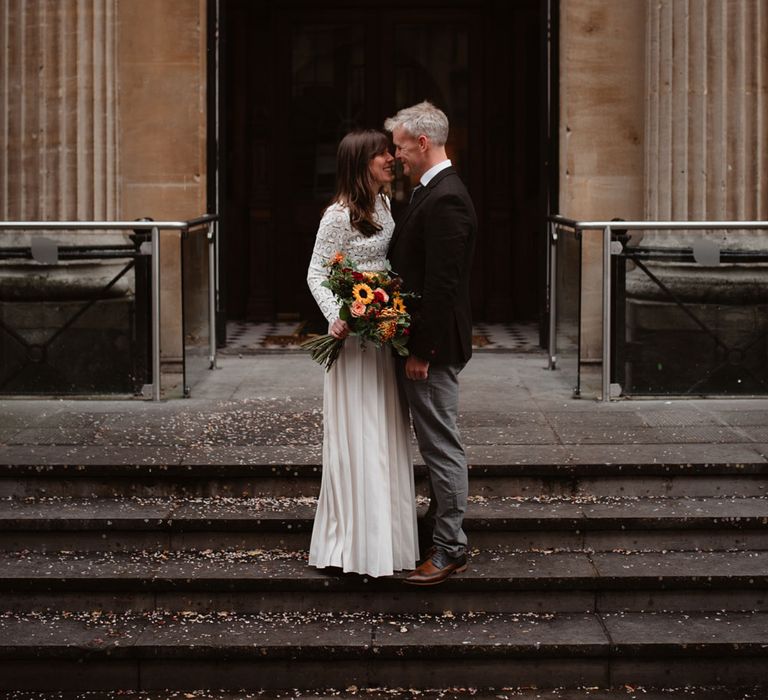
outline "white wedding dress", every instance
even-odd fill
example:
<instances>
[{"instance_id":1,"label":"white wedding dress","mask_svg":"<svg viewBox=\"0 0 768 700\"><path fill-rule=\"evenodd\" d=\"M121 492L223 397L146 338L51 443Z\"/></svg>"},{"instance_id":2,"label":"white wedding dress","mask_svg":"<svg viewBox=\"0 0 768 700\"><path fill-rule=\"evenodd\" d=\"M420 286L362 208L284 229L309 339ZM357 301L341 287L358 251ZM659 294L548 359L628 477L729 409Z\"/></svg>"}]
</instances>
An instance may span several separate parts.
<instances>
[{"instance_id":1,"label":"white wedding dress","mask_svg":"<svg viewBox=\"0 0 768 700\"><path fill-rule=\"evenodd\" d=\"M414 568L418 552L414 479L411 459L407 408L398 393L395 374L395 361L390 347L378 348L371 344L361 349L358 337L349 335L334 366L325 374L323 407L324 425L321 486L310 546L309 564L319 568L334 566L349 572L378 576L392 575L394 571ZM379 197L376 204L376 219L383 229L368 238L352 228L346 206L334 204L327 209L320 223L307 277L311 292L329 323L338 318L339 304L331 291L320 284L328 277L324 265L338 250L353 261L361 271L380 271L386 269L386 254L394 226L387 199Z\"/></svg>"}]
</instances>

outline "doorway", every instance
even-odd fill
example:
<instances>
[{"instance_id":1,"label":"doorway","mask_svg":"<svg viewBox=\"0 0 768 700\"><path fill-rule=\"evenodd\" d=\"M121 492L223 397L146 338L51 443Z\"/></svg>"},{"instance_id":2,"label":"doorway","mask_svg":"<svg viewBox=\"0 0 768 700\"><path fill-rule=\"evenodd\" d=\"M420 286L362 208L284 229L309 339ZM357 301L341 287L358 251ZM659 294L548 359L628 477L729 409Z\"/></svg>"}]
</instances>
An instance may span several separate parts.
<instances>
[{"instance_id":1,"label":"doorway","mask_svg":"<svg viewBox=\"0 0 768 700\"><path fill-rule=\"evenodd\" d=\"M228 318L254 320L313 320L320 315L304 281L318 222L334 191L336 145L345 133L354 128L380 128L386 116L426 98L447 112L451 125L447 151L473 197L480 222L472 279L473 314L477 320L491 323L538 320L545 295L545 218L547 214L547 60L547 3L538 0L425 2L423 7L396 1L383 8L363 1L326 3L294 0L222 0L220 6L221 48L220 95L221 152L221 291ZM406 181L397 179L393 203L395 218L409 195Z\"/></svg>"}]
</instances>

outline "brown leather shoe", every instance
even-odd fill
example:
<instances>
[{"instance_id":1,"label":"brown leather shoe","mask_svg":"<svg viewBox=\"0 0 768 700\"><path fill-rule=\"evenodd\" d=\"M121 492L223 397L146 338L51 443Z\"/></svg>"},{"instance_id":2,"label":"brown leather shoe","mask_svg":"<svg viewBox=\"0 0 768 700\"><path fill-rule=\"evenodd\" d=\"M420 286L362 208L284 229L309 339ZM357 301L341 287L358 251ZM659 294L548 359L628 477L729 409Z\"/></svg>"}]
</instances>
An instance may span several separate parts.
<instances>
[{"instance_id":1,"label":"brown leather shoe","mask_svg":"<svg viewBox=\"0 0 768 700\"><path fill-rule=\"evenodd\" d=\"M455 573L461 573L467 569L467 559L465 553L457 558L452 558L443 550L436 547L434 552L430 558L429 558L403 580L406 584L426 586L439 584L451 575Z\"/></svg>"},{"instance_id":2,"label":"brown leather shoe","mask_svg":"<svg viewBox=\"0 0 768 700\"><path fill-rule=\"evenodd\" d=\"M424 555L419 562L419 566L423 564L427 561L431 559L435 552L437 548L435 545L431 545L426 551Z\"/></svg>"}]
</instances>

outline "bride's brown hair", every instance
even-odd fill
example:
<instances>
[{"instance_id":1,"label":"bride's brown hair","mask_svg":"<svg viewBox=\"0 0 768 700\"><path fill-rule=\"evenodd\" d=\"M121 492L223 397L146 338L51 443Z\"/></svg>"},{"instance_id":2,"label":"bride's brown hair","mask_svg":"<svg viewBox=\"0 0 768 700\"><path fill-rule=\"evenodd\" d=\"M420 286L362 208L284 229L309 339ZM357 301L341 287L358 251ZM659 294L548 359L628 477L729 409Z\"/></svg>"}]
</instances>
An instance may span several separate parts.
<instances>
[{"instance_id":1,"label":"bride's brown hair","mask_svg":"<svg viewBox=\"0 0 768 700\"><path fill-rule=\"evenodd\" d=\"M379 195L376 184L368 168L372 159L388 150L390 141L385 133L375 130L361 130L348 133L339 144L337 152L337 164L336 193L332 201L346 205L349 209L351 226L367 237L381 230L381 226L374 221L376 199Z\"/></svg>"}]
</instances>

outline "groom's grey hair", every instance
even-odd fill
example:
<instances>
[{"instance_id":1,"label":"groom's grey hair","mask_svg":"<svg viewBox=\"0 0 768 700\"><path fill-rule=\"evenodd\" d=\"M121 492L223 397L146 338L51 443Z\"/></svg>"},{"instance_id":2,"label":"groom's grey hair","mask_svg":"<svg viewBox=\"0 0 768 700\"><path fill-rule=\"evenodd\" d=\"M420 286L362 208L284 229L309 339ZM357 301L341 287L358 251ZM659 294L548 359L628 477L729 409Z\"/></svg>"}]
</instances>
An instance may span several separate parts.
<instances>
[{"instance_id":1,"label":"groom's grey hair","mask_svg":"<svg viewBox=\"0 0 768 700\"><path fill-rule=\"evenodd\" d=\"M393 132L397 128L402 128L415 138L423 134L436 146L444 146L447 140L449 131L449 122L444 112L429 102L425 101L418 104L400 110L396 115L385 120L384 127L387 131Z\"/></svg>"}]
</instances>

